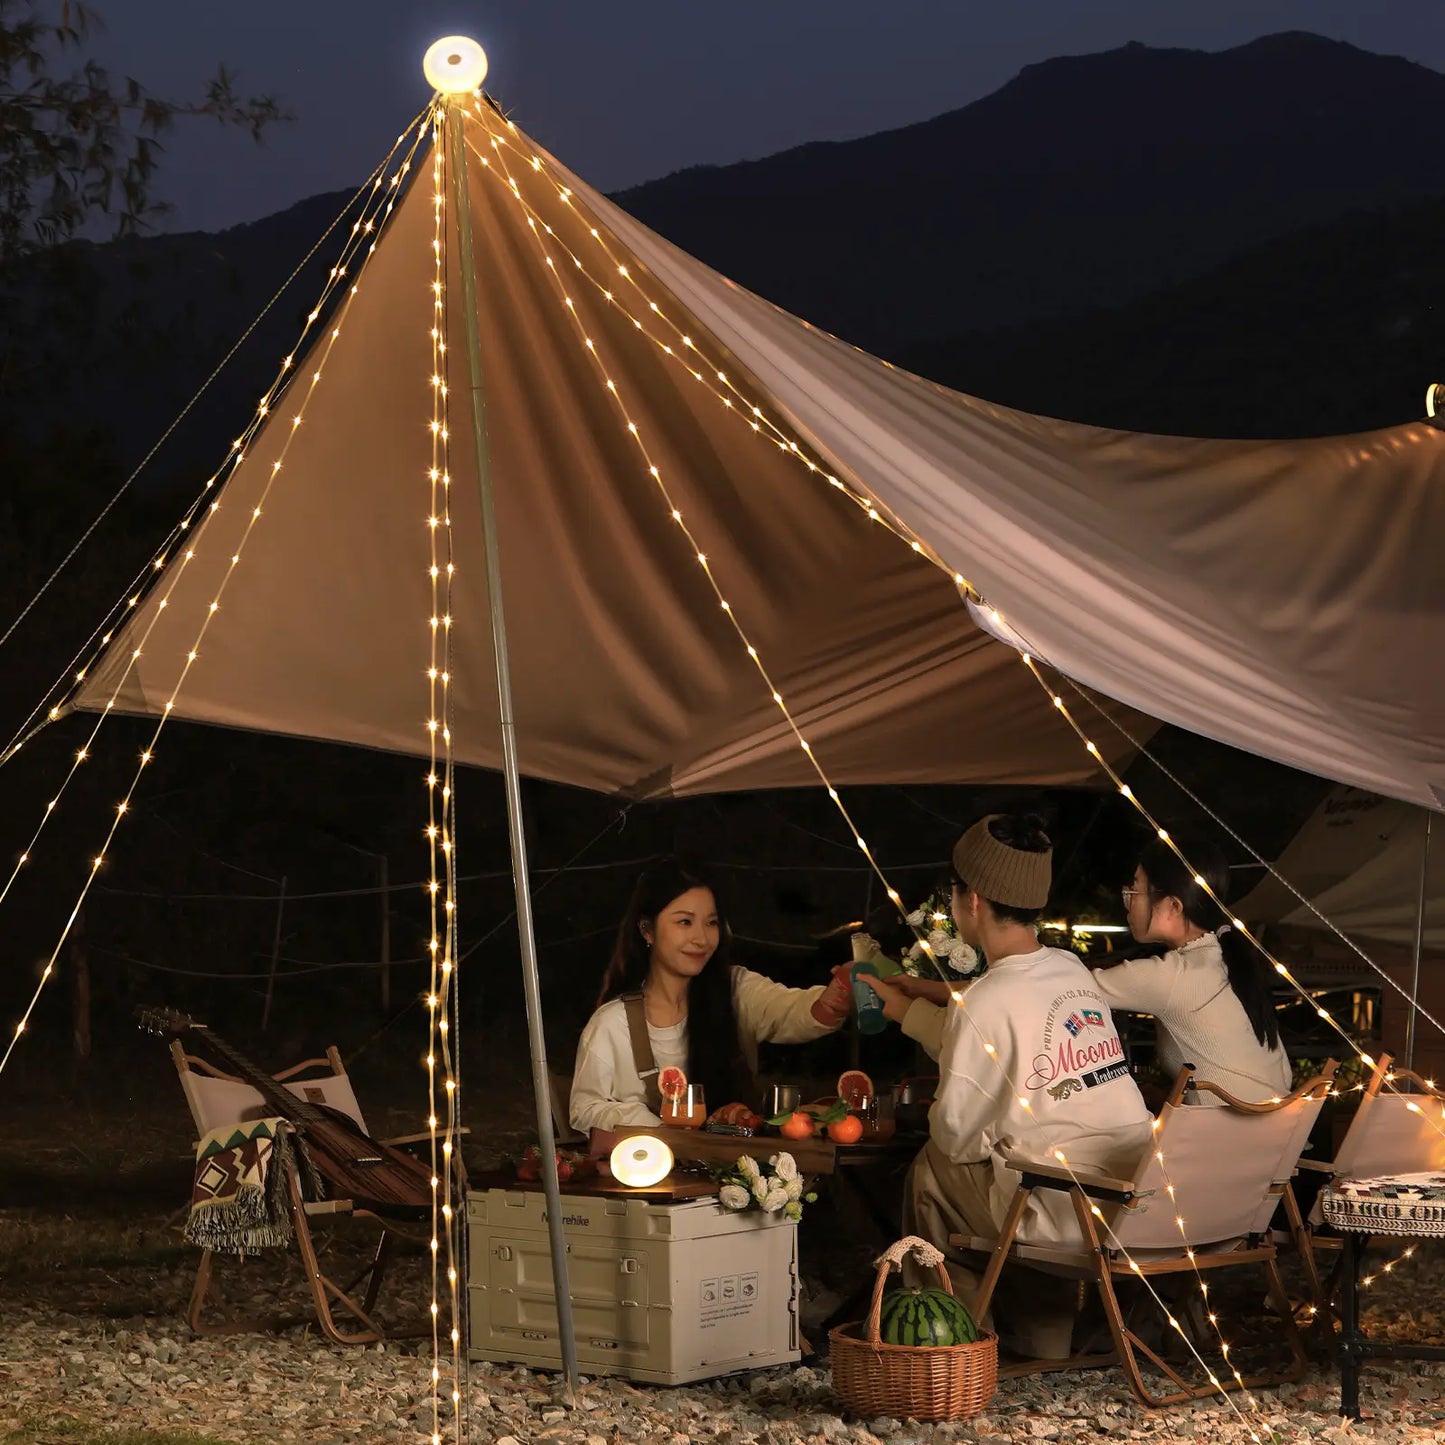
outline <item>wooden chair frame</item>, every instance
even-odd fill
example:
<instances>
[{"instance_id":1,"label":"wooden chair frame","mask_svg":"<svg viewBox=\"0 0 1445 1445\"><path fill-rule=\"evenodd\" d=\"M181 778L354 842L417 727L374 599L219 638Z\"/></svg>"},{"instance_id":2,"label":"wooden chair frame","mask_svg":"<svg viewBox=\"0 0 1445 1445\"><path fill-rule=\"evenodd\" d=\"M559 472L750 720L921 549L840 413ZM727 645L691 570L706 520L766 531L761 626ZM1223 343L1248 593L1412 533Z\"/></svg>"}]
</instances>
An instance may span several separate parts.
<instances>
[{"instance_id":1,"label":"wooden chair frame","mask_svg":"<svg viewBox=\"0 0 1445 1445\"><path fill-rule=\"evenodd\" d=\"M1095 1284L1115 1349L1109 1354L1074 1355L1062 1360L1028 1360L1000 1368L1000 1378L1057 1370L1121 1366L1133 1394L1147 1407L1161 1407L1215 1395L1221 1390L1249 1389L1301 1378L1309 1362L1278 1267L1275 1242L1268 1228L1219 1242L1181 1236L1177 1248L1148 1247L1137 1259L1126 1254L1127 1241L1115 1239L1130 1214L1156 1192L1157 1180L1150 1178L1158 1134L1131 1179L1113 1178L1031 1160L1016 1160L1022 1181L994 1241L952 1236L950 1244L991 1253L973 1309L980 1320L987 1314L1005 1264L1013 1260ZM1280 1315L1291 1357L1284 1368L1254 1373L1237 1380L1211 1372L1210 1383L1193 1385L1129 1326L1114 1287L1115 1277L1134 1278L1210 1271L1256 1264L1266 1275L1270 1300ZM1258 1104L1241 1102L1208 1081L1195 1081L1187 1065L1180 1073L1168 1102L1177 1110L1188 1091L1208 1092L1239 1117L1272 1115L1293 1105L1313 1119L1329 1090L1336 1066L1332 1060L1324 1072L1281 1100ZM1026 1244L1016 1238L1030 1196L1038 1189L1061 1190L1070 1195L1083 1247ZM1273 1211L1266 1200L1284 1198L1309 1126L1302 1123L1283 1146L1267 1188L1253 1204L1251 1223ZM1152 1390L1142 1374L1142 1359L1161 1372L1175 1388L1162 1393Z\"/></svg>"},{"instance_id":2,"label":"wooden chair frame","mask_svg":"<svg viewBox=\"0 0 1445 1445\"><path fill-rule=\"evenodd\" d=\"M431 1238L430 1225L389 1217L345 1199L306 1200L299 1171L293 1160L286 1174L286 1196L296 1244L309 1290L315 1319L325 1337L342 1345L364 1345L388 1339L417 1337L431 1332L429 1323L401 1332L386 1330L373 1314L397 1237L425 1245ZM345 1217L366 1220L380 1229L376 1249L369 1263L347 1282L338 1282L323 1270L312 1233L312 1220ZM309 1320L307 1315L271 1315L206 1318L206 1309L214 1282L214 1250L204 1247L185 1315L191 1331L203 1336L262 1331L275 1332ZM338 1050L331 1045L323 1057L312 1057L274 1075L278 1082L293 1086L341 1079L352 1105L337 1104L365 1129ZM213 1080L247 1087L245 1081L186 1051L179 1040L173 1040L170 1048L198 1130L209 1132L193 1096L193 1080ZM432 1135L426 1131L379 1141L400 1147L428 1142ZM459 1193L466 1179L459 1147L451 1152ZM257 1103L245 1112L249 1117L263 1117L272 1111L256 1094ZM364 1294L356 1295L364 1281Z\"/></svg>"}]
</instances>

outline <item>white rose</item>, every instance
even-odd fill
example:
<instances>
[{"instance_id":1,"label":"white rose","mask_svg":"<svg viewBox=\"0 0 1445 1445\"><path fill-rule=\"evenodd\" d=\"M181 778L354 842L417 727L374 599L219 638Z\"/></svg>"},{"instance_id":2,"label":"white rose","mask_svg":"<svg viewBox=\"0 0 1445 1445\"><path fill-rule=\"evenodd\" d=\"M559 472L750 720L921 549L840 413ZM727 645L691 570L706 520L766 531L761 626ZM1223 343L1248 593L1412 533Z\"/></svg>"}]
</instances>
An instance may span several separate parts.
<instances>
[{"instance_id":1,"label":"white rose","mask_svg":"<svg viewBox=\"0 0 1445 1445\"><path fill-rule=\"evenodd\" d=\"M760 1204L764 1205L769 1193L769 1181L760 1177L751 1184L751 1195Z\"/></svg>"},{"instance_id":2,"label":"white rose","mask_svg":"<svg viewBox=\"0 0 1445 1445\"><path fill-rule=\"evenodd\" d=\"M947 956L954 939L941 928L935 928L930 933L928 939L929 946L935 955Z\"/></svg>"},{"instance_id":3,"label":"white rose","mask_svg":"<svg viewBox=\"0 0 1445 1445\"><path fill-rule=\"evenodd\" d=\"M950 947L948 955L948 964L953 971L963 974L968 974L976 971L979 961L978 953L971 946L959 940Z\"/></svg>"},{"instance_id":4,"label":"white rose","mask_svg":"<svg viewBox=\"0 0 1445 1445\"><path fill-rule=\"evenodd\" d=\"M747 1209L752 1201L749 1191L740 1185L731 1184L722 1186L719 1195L719 1200L723 1207L735 1211L741 1211Z\"/></svg>"},{"instance_id":5,"label":"white rose","mask_svg":"<svg viewBox=\"0 0 1445 1445\"><path fill-rule=\"evenodd\" d=\"M761 1202L765 1212L776 1213L782 1210L789 1201L785 1189L775 1185Z\"/></svg>"},{"instance_id":6,"label":"white rose","mask_svg":"<svg viewBox=\"0 0 1445 1445\"><path fill-rule=\"evenodd\" d=\"M906 915L906 921L909 926L915 928L921 927L928 920L928 914L925 908L921 907Z\"/></svg>"},{"instance_id":7,"label":"white rose","mask_svg":"<svg viewBox=\"0 0 1445 1445\"><path fill-rule=\"evenodd\" d=\"M803 1207L800 1202L789 1202L784 1209L784 1214L787 1219L795 1223L800 1222L802 1217Z\"/></svg>"},{"instance_id":8,"label":"white rose","mask_svg":"<svg viewBox=\"0 0 1445 1445\"><path fill-rule=\"evenodd\" d=\"M792 1155L785 1152L771 1157L769 1162L777 1178L785 1182L795 1180L799 1177L798 1167Z\"/></svg>"},{"instance_id":9,"label":"white rose","mask_svg":"<svg viewBox=\"0 0 1445 1445\"><path fill-rule=\"evenodd\" d=\"M739 1171L751 1182L758 1180L761 1176L756 1160L749 1155L739 1157L738 1164Z\"/></svg>"},{"instance_id":10,"label":"white rose","mask_svg":"<svg viewBox=\"0 0 1445 1445\"><path fill-rule=\"evenodd\" d=\"M787 1181L784 1186L787 1199L791 1202L800 1200L803 1192L802 1181L796 1177Z\"/></svg>"}]
</instances>

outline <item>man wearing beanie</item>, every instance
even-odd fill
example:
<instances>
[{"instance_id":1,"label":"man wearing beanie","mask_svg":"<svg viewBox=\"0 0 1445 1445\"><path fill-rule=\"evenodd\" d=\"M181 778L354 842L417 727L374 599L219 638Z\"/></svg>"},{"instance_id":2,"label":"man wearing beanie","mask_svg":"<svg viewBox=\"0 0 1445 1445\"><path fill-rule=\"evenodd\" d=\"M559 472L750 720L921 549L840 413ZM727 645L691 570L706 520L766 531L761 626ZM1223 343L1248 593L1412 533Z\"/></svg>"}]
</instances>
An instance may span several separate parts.
<instances>
[{"instance_id":1,"label":"man wearing beanie","mask_svg":"<svg viewBox=\"0 0 1445 1445\"><path fill-rule=\"evenodd\" d=\"M1128 1177L1151 1137L1152 1118L1127 1067L1110 1011L1084 964L1070 951L1039 946L1036 926L1051 887L1051 844L1038 817L994 814L970 827L953 849L952 914L960 936L984 954L989 971L948 1007L939 1059L940 1081L930 1116L930 1138L910 1171L904 1206L905 1233L917 1233L945 1251L956 1290L966 1300L975 1296L987 1258L948 1246L950 1235L995 1238L1018 1187L1019 1174L1007 1164L1010 1155L1051 1161L1057 1149L1078 1169ZM1002 1341L1027 1357L1055 1359L1069 1355L1077 1287L1072 1282L1010 1265L1010 1279L993 1304ZM1070 1197L1060 1190L1031 1194L1018 1231L1020 1241L1081 1243ZM871 979L892 1019L902 1019L911 1002L898 991Z\"/></svg>"}]
</instances>

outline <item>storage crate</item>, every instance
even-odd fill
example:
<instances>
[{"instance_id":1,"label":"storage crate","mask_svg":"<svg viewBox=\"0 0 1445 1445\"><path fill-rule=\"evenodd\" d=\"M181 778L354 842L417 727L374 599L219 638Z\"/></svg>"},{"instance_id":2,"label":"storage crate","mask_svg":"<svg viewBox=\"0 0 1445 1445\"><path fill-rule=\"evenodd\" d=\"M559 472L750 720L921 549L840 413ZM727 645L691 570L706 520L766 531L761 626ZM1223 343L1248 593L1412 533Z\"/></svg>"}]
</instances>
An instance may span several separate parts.
<instances>
[{"instance_id":1,"label":"storage crate","mask_svg":"<svg viewBox=\"0 0 1445 1445\"><path fill-rule=\"evenodd\" d=\"M648 1383L676 1384L799 1360L797 1226L773 1214L724 1211L712 1197L664 1203L623 1195L563 1194L563 1206L579 1367L588 1374L613 1374ZM561 1359L544 1194L495 1188L469 1194L469 1358L560 1369Z\"/></svg>"}]
</instances>

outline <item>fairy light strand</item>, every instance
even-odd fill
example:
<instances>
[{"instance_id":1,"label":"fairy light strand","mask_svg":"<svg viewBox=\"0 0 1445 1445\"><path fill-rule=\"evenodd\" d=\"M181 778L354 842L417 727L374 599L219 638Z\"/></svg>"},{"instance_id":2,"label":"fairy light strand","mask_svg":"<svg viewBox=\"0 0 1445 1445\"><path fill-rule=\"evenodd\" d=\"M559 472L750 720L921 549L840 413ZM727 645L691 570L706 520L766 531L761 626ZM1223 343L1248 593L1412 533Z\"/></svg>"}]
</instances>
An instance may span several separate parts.
<instances>
[{"instance_id":1,"label":"fairy light strand","mask_svg":"<svg viewBox=\"0 0 1445 1445\"><path fill-rule=\"evenodd\" d=\"M1327 918L1232 829L1189 790L1120 722L1109 714L1077 684L1069 680L1070 685L1078 695L1091 703L1135 749L1151 759L1166 777L1176 784L1258 862L1287 887L1291 894L1317 917L1398 993L1411 1003L1412 1009L1445 1035L1445 1025L1409 995L1405 989ZM852 491L816 463L755 404L751 403L727 375L714 367L712 372L743 404L743 409L756 431L760 424L773 432L780 448L797 456L809 471L820 474L857 504L871 510L877 504L865 494ZM688 348L702 355L691 338L666 316L655 300L647 295L637 275L638 267L618 261L616 251L609 246L595 223L595 216L588 232L606 255L611 269L639 294L651 312L672 327L676 334L686 340ZM568 249L544 218L520 196L520 187L513 184L514 193L528 211L531 221L542 226L568 254L577 269L598 288L610 303L619 307L638 330L647 330L637 318L617 302L615 295L587 271L578 257ZM512 138L493 136L493 146L508 146L529 163L532 169L545 175L564 205L573 206L581 214L581 207L573 198L575 193L555 177L546 161L538 152L524 152ZM908 542L912 550L952 576L956 585L977 595L961 575L954 572L895 514L891 530ZM731 409L731 404L714 388L710 388ZM704 379L697 370L689 368L698 380ZM515 135L517 128L507 123ZM655 344L662 344L648 333Z\"/></svg>"},{"instance_id":2,"label":"fairy light strand","mask_svg":"<svg viewBox=\"0 0 1445 1445\"><path fill-rule=\"evenodd\" d=\"M1411 1005L1413 1011L1445 1036L1445 1024L1412 998L1400 984L1287 879L1164 763L1134 738L1129 729L1100 705L1092 695L1067 675L1059 673L1070 690L1104 719L1138 752L1150 760L1162 775L1249 855L1252 861L1261 866L1338 939Z\"/></svg>"},{"instance_id":3,"label":"fairy light strand","mask_svg":"<svg viewBox=\"0 0 1445 1445\"><path fill-rule=\"evenodd\" d=\"M455 571L451 542L447 360L446 215L446 172L442 137L443 115L439 108L432 118L433 277L429 321L432 408L428 512L425 521L430 591L428 690L428 770L427 774L430 912L427 1069L432 1177L431 1288L433 1441L441 1441L440 1389L443 1352L448 1360L452 1422L459 1440L463 1437L457 1236L460 1199L454 1195L458 1092L451 1035L456 955L457 880L454 813L455 787L452 735L452 583ZM448 1287L448 1347L443 1351L438 1276L444 1268ZM439 1110L436 1067L440 1054L445 1102ZM439 1113L445 1117L439 1140Z\"/></svg>"},{"instance_id":4,"label":"fairy light strand","mask_svg":"<svg viewBox=\"0 0 1445 1445\"><path fill-rule=\"evenodd\" d=\"M283 436L282 445L212 597L161 712L130 783L118 804L99 851L93 856L88 873L54 947L0 1059L0 1073L6 1067L26 1029L62 950L114 841L122 819L128 814L142 775L154 757L156 747L192 667L198 659L206 634L221 606L222 599L280 474L310 398L319 384L331 352L341 333L351 301L358 293L361 271L377 246L373 240L323 345L321 361L312 373L290 429ZM189 548L181 563L168 576L169 583L143 636L148 637L171 599L195 552ZM391 197L386 203L383 222L394 210L396 189L411 167L411 159L426 132L419 132L408 155L391 179ZM114 694L101 712L96 730L111 713L118 691L144 648L134 648ZM275 390L268 392L256 409L262 417L271 413ZM238 443L233 447L237 466L246 449ZM218 498L209 504L209 513L218 512L221 504ZM56 810L53 800L45 810L47 818ZM289 371L292 358L288 357L282 371Z\"/></svg>"},{"instance_id":5,"label":"fairy light strand","mask_svg":"<svg viewBox=\"0 0 1445 1445\"><path fill-rule=\"evenodd\" d=\"M153 614L125 663L114 689L72 759L69 770L49 802L0 891L1 906L23 871L32 861L37 844L58 809L63 796L81 766L93 755L96 741L153 632L181 574L195 557L194 549L186 547L175 564L165 602ZM271 387L267 390L242 435L234 444L221 468L208 479L202 493L172 534L173 538L186 535L214 485L240 462L249 443L268 412L275 409L295 372L288 355ZM316 316L332 291L346 279L351 243L333 268L321 299L311 314ZM165 546L147 565L143 578L148 581L158 579L172 553ZM128 611L140 605L144 592L132 592L111 610ZM98 660L100 654L66 681L72 686L78 686ZM102 653L113 639L115 628L104 632L100 645Z\"/></svg>"},{"instance_id":6,"label":"fairy light strand","mask_svg":"<svg viewBox=\"0 0 1445 1445\"><path fill-rule=\"evenodd\" d=\"M763 424L775 434L779 448L795 455L810 472L823 476L836 488L845 492L854 503L867 509L874 520L882 520L871 499L864 494L852 491L812 460L795 440L787 437L756 404L749 404L748 400L727 375L714 367L712 372L743 404L741 412L756 431ZM564 251L572 262L575 270L581 272L601 293L610 305L617 306L633 325L670 355L674 355L673 348L660 342L639 319L618 302L614 292L588 272L578 256L570 250L543 216L526 202L516 178L507 170L506 179L512 194L527 212L529 226L535 232L539 225L545 230L549 238ZM648 297L637 277L637 266L618 261L616 252L608 246L593 218L589 218L594 222L589 228L589 233L606 254L611 269L638 293L647 304L649 311L673 327L674 332L685 340L688 348L701 357L695 342L671 321L653 298ZM1410 1001L1413 1008L1444 1034L1445 1026L1428 1011L1411 998L1400 983L1392 978L1361 949L1336 928L1297 890L1287 884L1294 896L1325 922L1360 957L1403 997ZM581 209L573 199L575 193L556 178L543 158L535 152L528 154L509 138L493 134L490 142L498 150L505 146L521 157L533 171L545 175L564 205L573 206L581 216ZM911 550L951 576L956 586L966 593L977 594L961 575L954 572L895 514L894 523L884 523L910 545ZM1172 774L1115 719L1109 716L1110 721L1132 746L1144 753L1173 780ZM1206 808L1206 812L1239 842L1238 835ZM1275 877L1280 875L1250 848L1251 856L1263 864ZM730 410L739 411L715 388L709 387ZM703 374L683 360L681 364L688 368L698 381L704 380ZM1092 699L1074 684L1075 691L1092 703ZM1291 977L1290 982L1310 1002L1296 982ZM1348 1040L1362 1058L1367 1056ZM508 120L508 127L516 134L516 127ZM549 269L556 273L556 266L549 261ZM1094 703L1095 708L1108 717L1104 710ZM1045 685L1046 691L1053 697L1052 690ZM1278 960L1270 959L1279 968Z\"/></svg>"},{"instance_id":7,"label":"fairy light strand","mask_svg":"<svg viewBox=\"0 0 1445 1445\"><path fill-rule=\"evenodd\" d=\"M1231 926L1263 955L1276 972L1295 992L1339 1037L1363 1065L1372 1069L1376 1060L1361 1048L1332 1014L1316 1002L1283 962L1270 951L1242 919L1235 917L1201 872L1196 869L1166 829L1161 826L1073 716L1062 694L1054 691L1042 674L1037 660L1030 652L1019 653L1021 661L1050 699L1055 709L1084 744L1086 751L1104 771L1121 795L1132 804L1160 841L1164 843L1189 872L1194 882L1229 918ZM1417 1106L1413 1108L1445 1139L1445 1123L1437 1122ZM1388 1075L1381 1086L1405 1097L1404 1091L1395 1088L1392 1076Z\"/></svg>"},{"instance_id":8,"label":"fairy light strand","mask_svg":"<svg viewBox=\"0 0 1445 1445\"><path fill-rule=\"evenodd\" d=\"M181 410L50 576L0 638L0 647L29 613L211 385L352 208L365 197L359 219L354 224L337 263L330 272L293 351L300 350L301 340L345 279L349 261L375 227L367 213L387 169L415 126L429 114L429 106L399 135L390 152L362 184ZM235 461L234 446L221 468L211 475L194 501L54 681L0 753L0 767L60 713L52 700L73 690L79 676L88 671L110 639L110 632L135 603L129 600L138 590L143 592L161 566L193 524L214 487ZM290 382L289 368L284 364L272 391ZM248 431L253 431L261 419L253 416ZM80 666L89 653L91 661Z\"/></svg>"},{"instance_id":9,"label":"fairy light strand","mask_svg":"<svg viewBox=\"0 0 1445 1445\"><path fill-rule=\"evenodd\" d=\"M833 473L813 456L811 447L786 433L756 400L746 395L718 360L711 358L691 332L673 320L642 286L636 263L619 262L616 249L605 238L610 234L594 214L586 213L571 188L562 184L540 157L521 151L512 141L492 134L492 146L512 150L530 169L542 175L564 205L571 208L602 252L610 275L616 275L646 303L646 317L631 311L613 289L614 284L594 274L537 209L528 202L514 176L508 178L511 196L524 208L530 225L541 227L572 263L573 273L581 276L671 363L683 369L727 410L735 412L755 433L767 433L767 439L809 473L824 480L877 523L907 542L911 549L951 577L956 586L968 586L964 578L947 567L928 542L910 528L884 502ZM667 327L677 345L656 334L651 325L654 318ZM489 159L472 148L484 167L490 170Z\"/></svg>"},{"instance_id":10,"label":"fairy light strand","mask_svg":"<svg viewBox=\"0 0 1445 1445\"><path fill-rule=\"evenodd\" d=\"M528 225L561 302L625 428L639 450L646 472L656 485L671 516L687 540L717 600L758 671L769 692L862 851L901 915L904 911L902 903L857 830L840 797L802 733L720 585L659 471L615 381L608 375L606 363L594 338L589 334L574 304L570 303L542 230L534 224ZM503 177L509 191L516 197L519 189L496 143L496 136L491 136ZM1186 1336L1185 1342L1214 1386L1217 1378ZM978 1033L966 1007L966 995L956 990L952 996L968 1023ZM1117 1252L1130 1261L1128 1252L1105 1220L1104 1227ZM986 1046L986 1052L1009 1087L1013 1089L993 1048ZM945 976L924 935L919 935L925 951L941 977ZM1050 1148L1051 1155L1060 1159L1076 1186L1082 1184L1060 1152ZM1031 1123L1048 1145L1044 1126L1030 1115ZM1146 1278L1145 1286L1161 1308L1167 1308ZM1221 1384L1218 1388L1237 1414L1238 1405ZM486 156L475 152L484 167L490 169ZM545 233L550 239L556 234L546 227ZM1258 1441L1261 1437L1251 1430L1251 1439Z\"/></svg>"}]
</instances>

